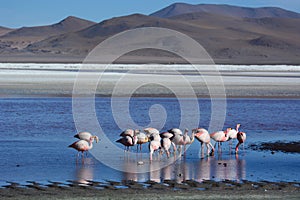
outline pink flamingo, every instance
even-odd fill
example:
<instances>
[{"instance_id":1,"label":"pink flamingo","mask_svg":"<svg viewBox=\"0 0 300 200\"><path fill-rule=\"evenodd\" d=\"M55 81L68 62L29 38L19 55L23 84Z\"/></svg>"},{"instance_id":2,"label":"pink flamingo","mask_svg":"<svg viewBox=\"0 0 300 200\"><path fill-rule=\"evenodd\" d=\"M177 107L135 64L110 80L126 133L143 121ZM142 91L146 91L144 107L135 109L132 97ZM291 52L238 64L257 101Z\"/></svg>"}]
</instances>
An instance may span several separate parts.
<instances>
[{"instance_id":1,"label":"pink flamingo","mask_svg":"<svg viewBox=\"0 0 300 200\"><path fill-rule=\"evenodd\" d=\"M160 134L160 135L162 139L166 138L170 140L171 144L172 147L173 145L173 151L176 152L176 146L173 141L173 138L176 136L172 133L168 132L164 132Z\"/></svg>"},{"instance_id":2,"label":"pink flamingo","mask_svg":"<svg viewBox=\"0 0 300 200\"><path fill-rule=\"evenodd\" d=\"M178 130L180 131L173 131L172 133L172 131L170 132L174 135L171 140L174 145L173 144L174 155L176 152L176 150L181 153L182 147L183 144L184 146L184 141L183 136L181 130L177 129ZM173 130L175 129L170 129Z\"/></svg>"},{"instance_id":3,"label":"pink flamingo","mask_svg":"<svg viewBox=\"0 0 300 200\"><path fill-rule=\"evenodd\" d=\"M161 141L161 147L164 151L164 153L165 151L168 158L170 157L170 153L169 149L170 149L172 143L170 139L165 137L166 138L162 138ZM161 151L160 153L162 156L163 152L163 151Z\"/></svg>"},{"instance_id":4,"label":"pink flamingo","mask_svg":"<svg viewBox=\"0 0 300 200\"><path fill-rule=\"evenodd\" d=\"M239 145L243 143L243 145L246 139L246 133L244 132L238 132L237 135L238 144L236 145L235 152L238 153L238 149Z\"/></svg>"},{"instance_id":5,"label":"pink flamingo","mask_svg":"<svg viewBox=\"0 0 300 200\"><path fill-rule=\"evenodd\" d=\"M123 131L120 135L122 137L131 136L132 138L135 134L135 131L132 129L127 129Z\"/></svg>"},{"instance_id":6,"label":"pink flamingo","mask_svg":"<svg viewBox=\"0 0 300 200\"><path fill-rule=\"evenodd\" d=\"M137 152L138 150L139 145L140 147L140 151L142 151L142 144L149 142L149 139L146 134L141 132L138 130L137 131L136 129L135 134L137 138Z\"/></svg>"},{"instance_id":7,"label":"pink flamingo","mask_svg":"<svg viewBox=\"0 0 300 200\"><path fill-rule=\"evenodd\" d=\"M151 135L150 138L149 148L150 154L150 161L152 161L152 156L154 152L155 151L156 151L161 148L161 138L159 134L153 134L155 135Z\"/></svg>"},{"instance_id":8,"label":"pink flamingo","mask_svg":"<svg viewBox=\"0 0 300 200\"><path fill-rule=\"evenodd\" d=\"M168 130L168 132L173 134L176 135L183 135L182 131L180 129L176 128L171 128L173 129Z\"/></svg>"},{"instance_id":9,"label":"pink flamingo","mask_svg":"<svg viewBox=\"0 0 300 200\"><path fill-rule=\"evenodd\" d=\"M221 142L224 142L228 140L228 136L227 134L231 129L232 128L227 128L227 130L225 131L218 131L210 134L210 136L213 140L217 141L216 142L215 146L218 142L218 150L220 150Z\"/></svg>"},{"instance_id":10,"label":"pink flamingo","mask_svg":"<svg viewBox=\"0 0 300 200\"><path fill-rule=\"evenodd\" d=\"M202 144L205 144L207 148L207 152L208 154L211 147L211 150L210 154L211 156L213 155L215 150L213 146L210 141L210 136L207 130L203 128L198 128L191 130L195 133L195 137L201 144L201 152L204 152L204 145Z\"/></svg>"},{"instance_id":11,"label":"pink flamingo","mask_svg":"<svg viewBox=\"0 0 300 200\"><path fill-rule=\"evenodd\" d=\"M93 136L91 133L87 132L80 132L75 135L73 136L76 138L81 139L79 140L84 140L88 142L89 142L89 141L91 137L94 141L95 138L97 144L99 142L99 138L97 136Z\"/></svg>"},{"instance_id":12,"label":"pink flamingo","mask_svg":"<svg viewBox=\"0 0 300 200\"><path fill-rule=\"evenodd\" d=\"M228 140L234 139L237 138L237 134L239 131L240 124L237 124L235 129L232 129L227 132L228 136Z\"/></svg>"},{"instance_id":13,"label":"pink flamingo","mask_svg":"<svg viewBox=\"0 0 300 200\"><path fill-rule=\"evenodd\" d=\"M69 147L76 149L78 151L77 158L79 157L79 152L82 152L82 159L84 156L84 152L86 152L91 149L92 149L93 145L93 140L91 137L88 143L86 140L79 140L68 146Z\"/></svg>"},{"instance_id":14,"label":"pink flamingo","mask_svg":"<svg viewBox=\"0 0 300 200\"><path fill-rule=\"evenodd\" d=\"M160 131L155 128L149 127L150 128L145 128L144 131L147 135L149 137L154 135L161 134L158 132Z\"/></svg>"},{"instance_id":15,"label":"pink flamingo","mask_svg":"<svg viewBox=\"0 0 300 200\"><path fill-rule=\"evenodd\" d=\"M124 147L124 151L129 151L129 147L131 146L135 146L133 145L137 144L137 138L138 137L134 136L133 137L128 135L124 137L123 137L116 141L117 142L123 144L125 148Z\"/></svg>"},{"instance_id":16,"label":"pink flamingo","mask_svg":"<svg viewBox=\"0 0 300 200\"><path fill-rule=\"evenodd\" d=\"M193 131L191 136L188 135L188 131L190 130L187 129L186 128L183 136L183 139L184 151L186 151L186 145L189 145L193 143L194 141L194 135Z\"/></svg>"}]
</instances>

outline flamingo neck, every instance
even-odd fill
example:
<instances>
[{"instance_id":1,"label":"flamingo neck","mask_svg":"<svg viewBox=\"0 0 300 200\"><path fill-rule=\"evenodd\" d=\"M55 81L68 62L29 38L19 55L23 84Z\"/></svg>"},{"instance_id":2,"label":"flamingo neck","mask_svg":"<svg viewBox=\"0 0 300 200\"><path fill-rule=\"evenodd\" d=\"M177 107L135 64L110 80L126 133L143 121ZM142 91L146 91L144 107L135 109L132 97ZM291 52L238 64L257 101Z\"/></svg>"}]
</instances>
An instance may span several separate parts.
<instances>
[{"instance_id":1,"label":"flamingo neck","mask_svg":"<svg viewBox=\"0 0 300 200\"><path fill-rule=\"evenodd\" d=\"M239 132L239 130L240 124L237 124L236 127L236 131Z\"/></svg>"},{"instance_id":2,"label":"flamingo neck","mask_svg":"<svg viewBox=\"0 0 300 200\"><path fill-rule=\"evenodd\" d=\"M93 141L90 140L89 143L89 149L92 149L93 145Z\"/></svg>"}]
</instances>

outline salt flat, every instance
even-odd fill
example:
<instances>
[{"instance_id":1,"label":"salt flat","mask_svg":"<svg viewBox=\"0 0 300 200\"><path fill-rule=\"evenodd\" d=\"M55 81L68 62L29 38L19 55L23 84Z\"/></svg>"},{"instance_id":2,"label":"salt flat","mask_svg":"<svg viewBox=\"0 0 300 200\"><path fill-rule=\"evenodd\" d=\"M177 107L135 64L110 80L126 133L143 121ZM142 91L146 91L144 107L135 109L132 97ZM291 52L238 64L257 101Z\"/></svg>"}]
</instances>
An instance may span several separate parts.
<instances>
[{"instance_id":1,"label":"salt flat","mask_svg":"<svg viewBox=\"0 0 300 200\"><path fill-rule=\"evenodd\" d=\"M113 65L103 65L61 64L0 63L0 91L2 97L25 96L72 96L73 88L78 73L84 88L92 87L95 78L100 78L97 86L96 95L103 96L110 96L114 88L118 84L122 84L122 87L126 88L138 87L134 95L141 96L171 96L172 92L164 86L171 85L174 89L185 90L186 85L183 79L187 81L193 88L197 96L202 97L206 97L212 94L208 91L208 87L218 89L223 86L227 97L283 97L296 98L300 97L298 86L300 85L300 66L278 65L249 65L251 66L233 65L199 66L185 65L145 65L129 64L123 65L119 64ZM129 94L124 93L118 94L121 96ZM155 83L161 83L157 86Z\"/></svg>"}]
</instances>

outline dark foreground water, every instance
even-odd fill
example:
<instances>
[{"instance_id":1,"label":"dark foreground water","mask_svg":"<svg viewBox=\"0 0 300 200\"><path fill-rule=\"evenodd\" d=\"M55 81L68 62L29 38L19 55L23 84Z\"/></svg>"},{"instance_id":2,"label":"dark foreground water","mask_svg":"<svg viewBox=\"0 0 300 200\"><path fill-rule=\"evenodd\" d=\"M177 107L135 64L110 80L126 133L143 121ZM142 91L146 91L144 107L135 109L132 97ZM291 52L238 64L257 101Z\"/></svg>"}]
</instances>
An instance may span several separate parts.
<instances>
[{"instance_id":1,"label":"dark foreground water","mask_svg":"<svg viewBox=\"0 0 300 200\"><path fill-rule=\"evenodd\" d=\"M101 163L90 154L83 160L76 161L76 151L66 147L77 140L72 136L76 133L72 112L72 98L26 98L24 99L0 99L0 126L1 130L0 145L1 158L0 163L0 185L8 184L5 181L14 181L22 183L29 181L37 181L43 183L48 181L87 180L113 180L117 181L126 180L146 181L151 180L159 182L166 179L174 179L180 182L189 179L200 181L204 179L220 180L224 179L241 180L295 181L300 182L300 154L277 152L273 154L268 151L263 152L251 150L248 146L252 144L258 144L262 142L287 141L300 141L300 100L276 99L227 99L226 119L224 127L234 127L236 123L240 123L242 131L248 133L245 148L241 147L238 156L229 150L229 144L223 144L221 153L216 153L215 156L202 158L199 152L200 145L197 140L190 146L184 156L180 156L176 162L160 170L143 173L129 173L115 170ZM174 98L132 98L130 104L130 114L135 122L141 126L146 126L151 122L148 114L150 105L159 104L165 107L168 116L163 129L179 126L181 116L178 101ZM121 131L113 118L109 98L98 98L96 102L96 110L101 126L107 135L113 142L118 139ZM207 128L211 117L211 103L209 99L199 99L200 111L200 126ZM123 153L118 156L119 164L125 167L137 167L136 159L148 160L148 156ZM156 155L153 163L147 164L150 168L160 162ZM144 145L143 153L147 153L147 145ZM100 142L94 145L106 145ZM233 141L234 146L237 141Z\"/></svg>"}]
</instances>

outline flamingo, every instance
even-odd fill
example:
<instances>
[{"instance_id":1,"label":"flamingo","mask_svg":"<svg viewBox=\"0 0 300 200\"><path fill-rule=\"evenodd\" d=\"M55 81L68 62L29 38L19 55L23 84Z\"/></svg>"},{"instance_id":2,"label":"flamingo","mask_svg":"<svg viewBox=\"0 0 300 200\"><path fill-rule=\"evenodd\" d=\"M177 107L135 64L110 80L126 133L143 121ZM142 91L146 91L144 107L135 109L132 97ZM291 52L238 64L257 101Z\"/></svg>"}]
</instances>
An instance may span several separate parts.
<instances>
[{"instance_id":1,"label":"flamingo","mask_svg":"<svg viewBox=\"0 0 300 200\"><path fill-rule=\"evenodd\" d=\"M240 124L237 124L235 129L232 129L227 132L228 136L228 140L234 139L237 138L237 134L239 131Z\"/></svg>"},{"instance_id":2,"label":"flamingo","mask_svg":"<svg viewBox=\"0 0 300 200\"><path fill-rule=\"evenodd\" d=\"M193 143L194 141L194 135L193 131L191 136L188 135L188 129L185 129L184 136L183 134L184 151L186 151L186 145L189 145Z\"/></svg>"},{"instance_id":3,"label":"flamingo","mask_svg":"<svg viewBox=\"0 0 300 200\"><path fill-rule=\"evenodd\" d=\"M82 159L84 156L84 152L86 152L91 149L92 149L93 145L93 140L94 139L90 138L89 142L85 140L79 140L68 146L69 147L76 149L78 151L77 158L79 157L79 152L82 152Z\"/></svg>"},{"instance_id":4,"label":"flamingo","mask_svg":"<svg viewBox=\"0 0 300 200\"><path fill-rule=\"evenodd\" d=\"M238 132L237 135L238 144L236 145L235 152L238 153L238 149L239 145L243 143L243 145L246 139L246 133L244 132Z\"/></svg>"},{"instance_id":5,"label":"flamingo","mask_svg":"<svg viewBox=\"0 0 300 200\"><path fill-rule=\"evenodd\" d=\"M177 128L173 128L169 130L168 131L168 132L173 134L176 135L183 135L181 130Z\"/></svg>"},{"instance_id":6,"label":"flamingo","mask_svg":"<svg viewBox=\"0 0 300 200\"><path fill-rule=\"evenodd\" d=\"M142 151L142 144L146 143L150 140L149 139L146 135L147 134L140 132L138 129L137 131L136 129L135 134L137 138L137 145L138 143L137 148L137 152L138 150L138 146L140 146L140 151Z\"/></svg>"},{"instance_id":7,"label":"flamingo","mask_svg":"<svg viewBox=\"0 0 300 200\"><path fill-rule=\"evenodd\" d=\"M185 131L184 135L183 135L181 130L177 128L174 128L167 131L172 134L173 134L173 137L171 137L171 140L174 145L173 146L174 152L175 154L177 148L180 153L181 151L181 149L184 144L184 149L185 151L186 145L191 144L194 140L194 136L189 136L187 135L188 131L188 129L185 129Z\"/></svg>"},{"instance_id":8,"label":"flamingo","mask_svg":"<svg viewBox=\"0 0 300 200\"><path fill-rule=\"evenodd\" d=\"M137 144L137 138L138 137L134 136L133 137L128 135L124 137L123 137L116 141L116 142L120 143L124 145L124 151L129 151L129 147L131 146L135 146L133 145Z\"/></svg>"},{"instance_id":9,"label":"flamingo","mask_svg":"<svg viewBox=\"0 0 300 200\"><path fill-rule=\"evenodd\" d=\"M216 141L216 145L218 142L218 150L220 149L221 143L222 142L224 142L228 140L228 136L227 134L231 129L232 128L227 128L227 130L225 131L218 131L210 134L210 137L214 140Z\"/></svg>"},{"instance_id":10,"label":"flamingo","mask_svg":"<svg viewBox=\"0 0 300 200\"><path fill-rule=\"evenodd\" d=\"M144 130L144 131L147 135L148 137L159 134L159 131L155 128L150 127L145 129Z\"/></svg>"},{"instance_id":11,"label":"flamingo","mask_svg":"<svg viewBox=\"0 0 300 200\"><path fill-rule=\"evenodd\" d=\"M170 139L165 137L166 138L162 138L161 141L161 147L166 153L168 158L170 157L170 153L169 149L170 149L172 143ZM163 151L161 151L161 154L163 154Z\"/></svg>"},{"instance_id":12,"label":"flamingo","mask_svg":"<svg viewBox=\"0 0 300 200\"><path fill-rule=\"evenodd\" d=\"M176 147L173 141L173 139L175 135L172 133L168 132L164 132L160 134L160 135L162 139L166 138L170 140L171 144L173 147L174 152L176 152Z\"/></svg>"},{"instance_id":13,"label":"flamingo","mask_svg":"<svg viewBox=\"0 0 300 200\"><path fill-rule=\"evenodd\" d=\"M150 161L152 161L152 156L154 152L155 151L156 151L161 148L161 138L159 134L159 131L157 135L157 131L153 129L152 130L153 131L152 133L149 137L150 141L149 145L150 157Z\"/></svg>"},{"instance_id":14,"label":"flamingo","mask_svg":"<svg viewBox=\"0 0 300 200\"><path fill-rule=\"evenodd\" d=\"M203 144L205 144L207 148L207 152L209 152L210 147L211 148L211 152L210 155L213 155L215 150L213 146L210 141L210 136L207 130L203 128L196 128L198 129L194 129L191 131L195 133L195 137L201 144L201 152L204 152L204 148Z\"/></svg>"},{"instance_id":15,"label":"flamingo","mask_svg":"<svg viewBox=\"0 0 300 200\"><path fill-rule=\"evenodd\" d=\"M180 153L181 151L181 146L184 145L183 135L181 130L177 128L173 128L169 130L168 129L168 133L173 134L172 135L172 137L170 137L173 147L174 153L175 155L176 151L177 149ZM165 134L162 135L167 135L167 133Z\"/></svg>"},{"instance_id":16,"label":"flamingo","mask_svg":"<svg viewBox=\"0 0 300 200\"><path fill-rule=\"evenodd\" d=\"M132 129L127 129L123 131L120 135L122 137L131 136L132 138L135 134L135 131Z\"/></svg>"},{"instance_id":17,"label":"flamingo","mask_svg":"<svg viewBox=\"0 0 300 200\"><path fill-rule=\"evenodd\" d=\"M87 132L80 132L75 135L73 136L76 138L81 139L79 140L84 140L88 142L89 142L89 141L91 137L94 141L95 138L97 144L99 142L99 138L97 136L93 136L91 133Z\"/></svg>"}]
</instances>

